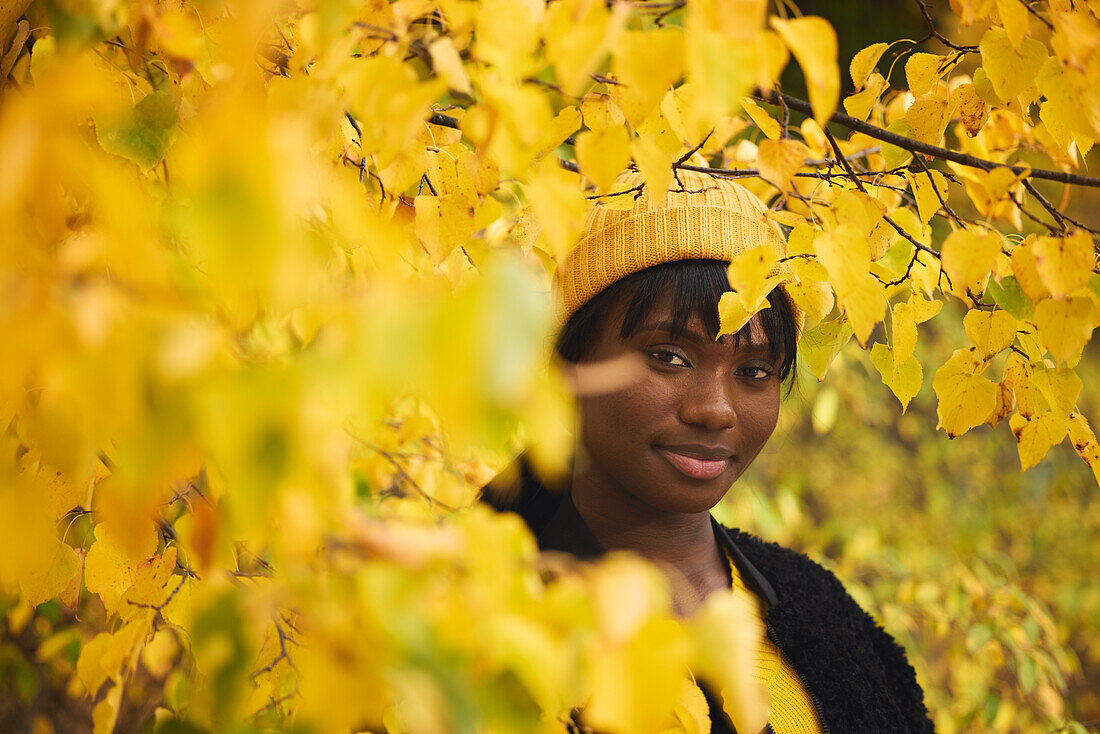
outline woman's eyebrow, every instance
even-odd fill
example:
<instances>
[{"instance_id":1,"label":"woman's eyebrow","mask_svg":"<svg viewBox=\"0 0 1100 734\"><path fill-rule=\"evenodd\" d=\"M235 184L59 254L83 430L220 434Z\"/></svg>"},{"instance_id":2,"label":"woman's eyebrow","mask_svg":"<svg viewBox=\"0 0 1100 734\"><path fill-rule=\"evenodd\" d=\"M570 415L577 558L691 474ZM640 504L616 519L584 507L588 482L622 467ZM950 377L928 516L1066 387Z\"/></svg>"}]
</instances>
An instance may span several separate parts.
<instances>
[{"instance_id":1,"label":"woman's eyebrow","mask_svg":"<svg viewBox=\"0 0 1100 734\"><path fill-rule=\"evenodd\" d=\"M643 324L635 330L636 333L653 332L661 333L671 335L678 335L698 341L709 340L705 335L700 333L696 330L687 328L687 325L678 325L671 321L661 321L659 322Z\"/></svg>"},{"instance_id":2,"label":"woman's eyebrow","mask_svg":"<svg viewBox=\"0 0 1100 734\"><path fill-rule=\"evenodd\" d=\"M675 334L696 342L709 342L713 341L709 335L684 326L678 329L673 321L662 321L644 324L636 329L635 333L653 332L671 335ZM766 338L762 341L752 341L750 335L747 339L743 336L737 340L737 347L739 351L766 354L770 355L773 351L771 344ZM733 339L736 335L726 334L718 339Z\"/></svg>"}]
</instances>

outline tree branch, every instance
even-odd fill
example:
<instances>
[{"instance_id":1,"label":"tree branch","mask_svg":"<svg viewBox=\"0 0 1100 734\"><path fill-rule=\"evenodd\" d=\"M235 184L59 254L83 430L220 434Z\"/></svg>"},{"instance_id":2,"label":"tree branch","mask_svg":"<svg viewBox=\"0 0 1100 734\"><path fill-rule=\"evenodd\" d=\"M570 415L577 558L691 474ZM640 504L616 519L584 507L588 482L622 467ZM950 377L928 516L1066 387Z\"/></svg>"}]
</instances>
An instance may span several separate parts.
<instances>
[{"instance_id":1,"label":"tree branch","mask_svg":"<svg viewBox=\"0 0 1100 734\"><path fill-rule=\"evenodd\" d=\"M855 172L851 165L843 154L836 139L827 128L822 128L837 157L848 174L849 177L861 192L868 193L862 181ZM918 251L922 250L938 257L939 253L916 240L910 235L895 221L885 213L881 216L897 233L914 245Z\"/></svg>"},{"instance_id":2,"label":"tree branch","mask_svg":"<svg viewBox=\"0 0 1100 734\"><path fill-rule=\"evenodd\" d=\"M1061 211L1042 195L1031 181L1024 179L1022 182L1027 191L1047 210L1056 221L1062 232L1067 230L1066 223L1072 224L1092 234L1100 234L1100 230L1093 229L1074 219Z\"/></svg>"},{"instance_id":3,"label":"tree branch","mask_svg":"<svg viewBox=\"0 0 1100 734\"><path fill-rule=\"evenodd\" d=\"M843 113L837 112L830 117L829 121L889 144L917 153L954 162L964 166L986 170L1002 167L1008 168L1017 174L1026 173L1030 178L1056 181L1061 183L1100 188L1100 177L1085 176L1063 172L997 163L922 142L889 131ZM785 104L798 111L812 116L813 112L809 102L772 90L757 89L753 91L755 97L773 105Z\"/></svg>"}]
</instances>

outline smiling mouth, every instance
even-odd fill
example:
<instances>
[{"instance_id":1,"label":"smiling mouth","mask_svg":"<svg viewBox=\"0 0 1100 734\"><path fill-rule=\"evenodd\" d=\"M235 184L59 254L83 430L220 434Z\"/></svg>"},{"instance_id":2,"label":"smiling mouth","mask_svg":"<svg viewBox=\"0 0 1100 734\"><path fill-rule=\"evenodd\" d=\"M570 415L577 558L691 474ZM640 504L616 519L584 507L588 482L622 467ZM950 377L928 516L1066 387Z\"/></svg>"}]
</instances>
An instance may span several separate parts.
<instances>
[{"instance_id":1,"label":"smiling mouth","mask_svg":"<svg viewBox=\"0 0 1100 734\"><path fill-rule=\"evenodd\" d=\"M677 469L689 478L704 480L714 479L724 472L731 464L732 457L718 458L705 458L658 446L658 451Z\"/></svg>"}]
</instances>

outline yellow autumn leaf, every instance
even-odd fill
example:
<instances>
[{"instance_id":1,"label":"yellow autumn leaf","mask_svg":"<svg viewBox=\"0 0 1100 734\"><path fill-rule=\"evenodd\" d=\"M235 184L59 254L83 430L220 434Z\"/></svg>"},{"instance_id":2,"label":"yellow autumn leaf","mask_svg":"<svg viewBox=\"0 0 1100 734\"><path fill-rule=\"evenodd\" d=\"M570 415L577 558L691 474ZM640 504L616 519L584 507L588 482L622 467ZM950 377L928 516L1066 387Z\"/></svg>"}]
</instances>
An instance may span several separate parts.
<instances>
[{"instance_id":1,"label":"yellow autumn leaf","mask_svg":"<svg viewBox=\"0 0 1100 734\"><path fill-rule=\"evenodd\" d=\"M764 216L767 220L776 222L787 227L796 227L806 223L806 219L801 215L785 209L781 210L768 209L764 211Z\"/></svg>"},{"instance_id":2,"label":"yellow autumn leaf","mask_svg":"<svg viewBox=\"0 0 1100 734\"><path fill-rule=\"evenodd\" d=\"M843 104L845 109L848 114L861 120L866 120L878 99L889 86L888 82L878 73L874 71L869 78L864 89L844 99Z\"/></svg>"},{"instance_id":3,"label":"yellow autumn leaf","mask_svg":"<svg viewBox=\"0 0 1100 734\"><path fill-rule=\"evenodd\" d=\"M636 136L631 142L631 153L638 169L645 181L645 185L655 205L662 205L667 195L667 191L672 181L672 164L676 159L681 146L681 141L672 130L665 116L654 112L636 131Z\"/></svg>"},{"instance_id":4,"label":"yellow autumn leaf","mask_svg":"<svg viewBox=\"0 0 1100 734\"><path fill-rule=\"evenodd\" d=\"M68 588L81 568L80 559L73 547L55 540L55 544L50 554L28 569L19 582L20 591L24 600L33 606L37 605L59 596Z\"/></svg>"},{"instance_id":5,"label":"yellow autumn leaf","mask_svg":"<svg viewBox=\"0 0 1100 734\"><path fill-rule=\"evenodd\" d=\"M695 647L691 669L721 694L723 710L739 732L761 732L767 723L769 709L768 689L753 675L753 662L760 639L753 634L759 628L759 620L754 624L753 619L756 613L745 598L724 590L708 597L702 608L688 622L695 641Z\"/></svg>"},{"instance_id":6,"label":"yellow autumn leaf","mask_svg":"<svg viewBox=\"0 0 1100 734\"><path fill-rule=\"evenodd\" d=\"M1040 105L1040 118L1057 147L1054 156L1064 155L1074 164L1078 154L1086 156L1093 143L1093 131L1086 117L1081 114L1081 96L1077 90L1073 89L1067 72L1055 56L1046 61L1037 78L1038 91L1045 98Z\"/></svg>"},{"instance_id":7,"label":"yellow autumn leaf","mask_svg":"<svg viewBox=\"0 0 1100 734\"><path fill-rule=\"evenodd\" d=\"M914 293L910 298L908 302L913 310L915 318L917 324L925 323L940 313L944 302L937 300L930 300L923 297L919 293Z\"/></svg>"},{"instance_id":8,"label":"yellow autumn leaf","mask_svg":"<svg viewBox=\"0 0 1100 734\"><path fill-rule=\"evenodd\" d=\"M951 8L954 13L958 15L962 24L968 26L981 21L988 22L990 14L992 10L994 0L952 0L951 4Z\"/></svg>"},{"instance_id":9,"label":"yellow autumn leaf","mask_svg":"<svg viewBox=\"0 0 1100 734\"><path fill-rule=\"evenodd\" d=\"M589 74L596 70L606 53L606 44L620 24L623 14L620 9L609 10L609 6L598 0L564 0L548 4L543 24L543 34L546 57L552 66L558 83L566 95L579 95L590 81Z\"/></svg>"},{"instance_id":10,"label":"yellow autumn leaf","mask_svg":"<svg viewBox=\"0 0 1100 734\"><path fill-rule=\"evenodd\" d=\"M778 264L778 254L774 248L769 246L759 246L742 252L732 259L727 269L730 285L750 308L759 306L766 300L767 296L775 286L782 279L782 275L772 275Z\"/></svg>"},{"instance_id":11,"label":"yellow autumn leaf","mask_svg":"<svg viewBox=\"0 0 1100 734\"><path fill-rule=\"evenodd\" d=\"M938 314L942 306L942 301L927 300L917 293L913 293L907 302L896 304L891 311L892 348L895 361L905 362L913 354L917 339L917 325L926 322Z\"/></svg>"},{"instance_id":12,"label":"yellow autumn leaf","mask_svg":"<svg viewBox=\"0 0 1100 734\"><path fill-rule=\"evenodd\" d=\"M841 317L818 325L805 331L799 343L799 354L819 381L823 379L832 361L853 335L853 330L848 318Z\"/></svg>"},{"instance_id":13,"label":"yellow autumn leaf","mask_svg":"<svg viewBox=\"0 0 1100 734\"><path fill-rule=\"evenodd\" d=\"M998 14L1002 25L1010 42L1015 50L1021 51L1025 39L1029 33L1029 8L1017 0L995 0Z\"/></svg>"},{"instance_id":14,"label":"yellow autumn leaf","mask_svg":"<svg viewBox=\"0 0 1100 734\"><path fill-rule=\"evenodd\" d=\"M787 245L788 265L800 280L808 281L819 280L823 281L828 279L827 271L816 259L814 245L815 238L821 233L814 225L807 223L801 223L794 226L789 235Z\"/></svg>"},{"instance_id":15,"label":"yellow autumn leaf","mask_svg":"<svg viewBox=\"0 0 1100 734\"><path fill-rule=\"evenodd\" d=\"M464 94L472 94L472 89L470 81L458 52L451 38L447 36L441 36L432 42L428 47L429 54L435 71L447 84L450 88Z\"/></svg>"},{"instance_id":16,"label":"yellow autumn leaf","mask_svg":"<svg viewBox=\"0 0 1100 734\"><path fill-rule=\"evenodd\" d=\"M900 363L895 363L895 352L889 347L880 343L874 343L870 357L873 364L880 375L884 384L891 389L901 404L903 412L919 391L923 380L923 370L918 360L911 355L906 358L901 359Z\"/></svg>"},{"instance_id":17,"label":"yellow autumn leaf","mask_svg":"<svg viewBox=\"0 0 1100 734\"><path fill-rule=\"evenodd\" d=\"M788 283L785 287L785 291L805 314L808 318L816 322L820 322L832 311L835 300L832 289L826 281L804 281L795 283Z\"/></svg>"},{"instance_id":18,"label":"yellow autumn leaf","mask_svg":"<svg viewBox=\"0 0 1100 734\"><path fill-rule=\"evenodd\" d=\"M714 120L732 114L739 105L741 99L757 81L761 65L756 44L740 42L716 29L696 11L702 3L688 4L688 16L685 20L687 33L686 50L689 83L676 88L676 97L681 124L679 130L686 140L697 141L714 128Z\"/></svg>"},{"instance_id":19,"label":"yellow autumn leaf","mask_svg":"<svg viewBox=\"0 0 1100 734\"><path fill-rule=\"evenodd\" d=\"M780 137L781 129L779 123L765 110L750 97L744 97L741 101L742 108L749 116L760 130L771 140L778 140Z\"/></svg>"},{"instance_id":20,"label":"yellow autumn leaf","mask_svg":"<svg viewBox=\"0 0 1100 734\"><path fill-rule=\"evenodd\" d=\"M767 90L774 88L775 84L786 68L790 58L790 53L779 34L770 29L764 28L757 35L755 41L755 57L758 63L756 84L762 89Z\"/></svg>"},{"instance_id":21,"label":"yellow autumn leaf","mask_svg":"<svg viewBox=\"0 0 1100 734\"><path fill-rule=\"evenodd\" d=\"M942 172L933 169L919 172L907 171L906 176L909 181L917 206L919 216L922 222L927 223L939 210L943 202L947 201L948 191L948 181Z\"/></svg>"},{"instance_id":22,"label":"yellow autumn leaf","mask_svg":"<svg viewBox=\"0 0 1100 734\"><path fill-rule=\"evenodd\" d=\"M449 194L441 196L422 195L415 197L415 233L436 263L442 263L454 249L467 243L475 231L475 218L476 210L474 204L461 194Z\"/></svg>"},{"instance_id":23,"label":"yellow autumn leaf","mask_svg":"<svg viewBox=\"0 0 1100 734\"><path fill-rule=\"evenodd\" d=\"M1096 263L1096 255L1091 237L1084 230L1078 230L1062 238L1042 236L1038 238L1032 246L1034 252L1038 274L1043 283L1055 298L1063 298L1086 284Z\"/></svg>"},{"instance_id":24,"label":"yellow autumn leaf","mask_svg":"<svg viewBox=\"0 0 1100 734\"><path fill-rule=\"evenodd\" d=\"M634 128L640 125L661 101L667 92L683 76L685 63L685 41L683 31L677 27L641 31L622 31L616 37L613 49L612 70L621 87L616 90L624 114Z\"/></svg>"},{"instance_id":25,"label":"yellow autumn leaf","mask_svg":"<svg viewBox=\"0 0 1100 734\"><path fill-rule=\"evenodd\" d=\"M102 663L103 658L112 637L110 633L100 632L83 646L76 663L76 674L88 695L95 696L99 689L109 676Z\"/></svg>"},{"instance_id":26,"label":"yellow autumn leaf","mask_svg":"<svg viewBox=\"0 0 1100 734\"><path fill-rule=\"evenodd\" d=\"M974 84L967 82L956 87L951 94L951 103L956 109L969 136L974 138L981 130L990 116L990 106L979 95Z\"/></svg>"},{"instance_id":27,"label":"yellow autumn leaf","mask_svg":"<svg viewBox=\"0 0 1100 734\"><path fill-rule=\"evenodd\" d=\"M1037 303L1034 312L1034 320L1043 344L1057 362L1075 365L1084 347L1090 339L1094 326L1094 308L1091 301L1084 297L1072 297L1064 300L1047 299Z\"/></svg>"},{"instance_id":28,"label":"yellow autumn leaf","mask_svg":"<svg viewBox=\"0 0 1100 734\"><path fill-rule=\"evenodd\" d=\"M202 26L195 12L188 12L189 8L179 7L180 8L169 7L158 13L155 21L157 45L161 53L181 59L196 61L202 54L206 43Z\"/></svg>"},{"instance_id":29,"label":"yellow autumn leaf","mask_svg":"<svg viewBox=\"0 0 1100 734\"><path fill-rule=\"evenodd\" d=\"M1070 415L1069 435L1075 450L1081 458L1092 470L1095 478L1100 485L1100 449L1095 434L1089 425L1087 420L1081 413L1075 412Z\"/></svg>"},{"instance_id":30,"label":"yellow autumn leaf","mask_svg":"<svg viewBox=\"0 0 1100 734\"><path fill-rule=\"evenodd\" d=\"M1000 236L995 232L988 232L983 235L971 230L960 229L951 233L944 241L941 252L941 259L943 271L951 281L953 289L958 293L965 294L966 288L978 293L983 290L985 281L995 266L997 256L1000 251Z\"/></svg>"},{"instance_id":31,"label":"yellow autumn leaf","mask_svg":"<svg viewBox=\"0 0 1100 734\"><path fill-rule=\"evenodd\" d=\"M862 89L889 44L882 42L871 45L857 52L852 59L849 68L851 79L856 90Z\"/></svg>"},{"instance_id":32,"label":"yellow autumn leaf","mask_svg":"<svg viewBox=\"0 0 1100 734\"><path fill-rule=\"evenodd\" d=\"M579 177L562 169L551 160L543 160L529 177L526 191L528 199L541 227L541 231L552 251L552 255L559 261L568 253L580 230L587 204L581 189Z\"/></svg>"},{"instance_id":33,"label":"yellow autumn leaf","mask_svg":"<svg viewBox=\"0 0 1100 734\"><path fill-rule=\"evenodd\" d=\"M1049 368L1044 366L1032 372L1031 381L1032 386L1045 400L1050 412L1067 420L1075 409L1083 386L1082 381L1072 369L1064 368Z\"/></svg>"},{"instance_id":34,"label":"yellow autumn leaf","mask_svg":"<svg viewBox=\"0 0 1100 734\"><path fill-rule=\"evenodd\" d=\"M1032 366L1018 354L1011 353L1005 364L1001 382L1002 387L1011 391L1014 397L1015 407L1020 414L1026 417L1030 417L1038 413L1037 394L1031 382Z\"/></svg>"},{"instance_id":35,"label":"yellow autumn leaf","mask_svg":"<svg viewBox=\"0 0 1100 734\"><path fill-rule=\"evenodd\" d=\"M853 225L843 224L828 232L822 233L815 241L817 256L828 272L839 303L849 317L857 340L862 344L866 343L871 331L882 319L886 304L885 292L881 283L869 273L871 260L867 238Z\"/></svg>"},{"instance_id":36,"label":"yellow autumn leaf","mask_svg":"<svg viewBox=\"0 0 1100 734\"><path fill-rule=\"evenodd\" d=\"M666 729L660 734L708 734L711 730L711 723L707 701L699 686L691 678L684 677L681 682L678 695L674 705L674 711L677 727L673 729Z\"/></svg>"},{"instance_id":37,"label":"yellow autumn leaf","mask_svg":"<svg viewBox=\"0 0 1100 734\"><path fill-rule=\"evenodd\" d=\"M871 274L865 274L857 279L855 283L842 293L837 294L838 301L851 322L854 334L861 346L865 346L874 328L882 321L887 302L884 285Z\"/></svg>"},{"instance_id":38,"label":"yellow autumn leaf","mask_svg":"<svg viewBox=\"0 0 1100 734\"><path fill-rule=\"evenodd\" d=\"M1001 310L991 311L971 309L964 318L964 325L967 335L983 357L990 357L999 353L1010 346L1015 340L1017 328L1016 319L1006 312Z\"/></svg>"},{"instance_id":39,"label":"yellow autumn leaf","mask_svg":"<svg viewBox=\"0 0 1100 734\"><path fill-rule=\"evenodd\" d=\"M1022 471L1038 464L1051 448L1061 442L1068 432L1066 423L1053 414L1048 412L1038 414L1031 418L1027 418L1018 413L1012 416L1009 421L1010 428L1017 441L1018 452Z\"/></svg>"},{"instance_id":40,"label":"yellow autumn leaf","mask_svg":"<svg viewBox=\"0 0 1100 734\"><path fill-rule=\"evenodd\" d=\"M93 709L93 734L112 734L115 728L121 704L121 699L124 686L124 682L118 682L110 689L106 695Z\"/></svg>"},{"instance_id":41,"label":"yellow autumn leaf","mask_svg":"<svg viewBox=\"0 0 1100 734\"><path fill-rule=\"evenodd\" d=\"M905 113L905 121L912 130L912 138L933 145L939 145L951 116L952 108L948 101L936 93L932 92L917 98Z\"/></svg>"},{"instance_id":42,"label":"yellow autumn leaf","mask_svg":"<svg viewBox=\"0 0 1100 734\"><path fill-rule=\"evenodd\" d=\"M861 191L849 190L841 192L837 195L830 210L826 214L826 218L835 226L848 225L864 236L870 235L881 218L885 209L882 203ZM871 260L876 259L872 253Z\"/></svg>"},{"instance_id":43,"label":"yellow autumn leaf","mask_svg":"<svg viewBox=\"0 0 1100 734\"><path fill-rule=\"evenodd\" d=\"M984 362L974 359L967 350L957 350L949 361L938 369L933 379L933 388L938 398L937 411L940 426L952 439L985 422L997 405L997 385L980 374L984 367Z\"/></svg>"},{"instance_id":44,"label":"yellow autumn leaf","mask_svg":"<svg viewBox=\"0 0 1100 734\"><path fill-rule=\"evenodd\" d=\"M1013 249L1010 256L1010 264L1013 275L1026 295L1032 303L1036 303L1052 295L1038 272L1037 258L1034 249L1034 245L1037 240L1036 235L1031 235L1022 243Z\"/></svg>"},{"instance_id":45,"label":"yellow autumn leaf","mask_svg":"<svg viewBox=\"0 0 1100 734\"><path fill-rule=\"evenodd\" d=\"M905 75L911 92L915 97L919 97L932 91L946 64L947 58L941 55L917 52L910 55L905 64Z\"/></svg>"},{"instance_id":46,"label":"yellow autumn leaf","mask_svg":"<svg viewBox=\"0 0 1100 734\"><path fill-rule=\"evenodd\" d=\"M578 162L582 172L593 181L601 192L609 191L616 178L626 167L630 160L631 152L631 140L624 126L619 125L592 130L583 131L577 135L575 148Z\"/></svg>"},{"instance_id":47,"label":"yellow autumn leaf","mask_svg":"<svg viewBox=\"0 0 1100 734\"><path fill-rule=\"evenodd\" d=\"M771 307L766 300L761 304L754 306L749 305L741 294L730 291L722 294L718 304L719 324L719 336L726 334L734 334L744 327L758 311Z\"/></svg>"},{"instance_id":48,"label":"yellow autumn leaf","mask_svg":"<svg viewBox=\"0 0 1100 734\"><path fill-rule=\"evenodd\" d=\"M806 79L814 119L820 124L824 123L836 109L840 90L836 33L831 24L823 18L815 16L804 16L787 20L772 15L770 21L772 26L780 35L798 62Z\"/></svg>"},{"instance_id":49,"label":"yellow autumn leaf","mask_svg":"<svg viewBox=\"0 0 1100 734\"><path fill-rule=\"evenodd\" d=\"M544 154L557 148L570 136L579 130L583 121L583 116L581 111L578 107L570 105L562 108L552 120L544 133L539 151Z\"/></svg>"},{"instance_id":50,"label":"yellow autumn leaf","mask_svg":"<svg viewBox=\"0 0 1100 734\"><path fill-rule=\"evenodd\" d=\"M808 150L802 142L791 139L769 140L760 141L757 156L757 161L761 177L775 186L781 191L786 191L792 177L802 165L808 156Z\"/></svg>"},{"instance_id":51,"label":"yellow autumn leaf","mask_svg":"<svg viewBox=\"0 0 1100 734\"><path fill-rule=\"evenodd\" d=\"M177 551L175 546L168 546L162 553L153 555L139 563L136 568L133 582L126 595L126 601L134 605L149 605L156 606L163 602L169 591L168 583L175 569L177 557Z\"/></svg>"},{"instance_id":52,"label":"yellow autumn leaf","mask_svg":"<svg viewBox=\"0 0 1100 734\"><path fill-rule=\"evenodd\" d=\"M1005 103L1012 101L1024 91L1026 87L1034 81L1047 58L1046 48L1041 42L1027 37L1017 51L1005 30L994 26L987 30L979 43L982 65L998 97Z\"/></svg>"},{"instance_id":53,"label":"yellow autumn leaf","mask_svg":"<svg viewBox=\"0 0 1100 734\"><path fill-rule=\"evenodd\" d=\"M691 646L684 629L671 620L652 619L646 622L630 639L608 646L603 654L594 654L589 662L591 697L585 709L585 720L598 730L617 730L637 732L653 731L657 723L672 718L683 670L687 664Z\"/></svg>"},{"instance_id":54,"label":"yellow autumn leaf","mask_svg":"<svg viewBox=\"0 0 1100 734\"><path fill-rule=\"evenodd\" d=\"M473 50L477 59L494 65L503 76L510 79L518 79L528 72L533 63L533 53L539 42L539 28L546 5L528 3L521 0L481 0L478 5L476 42Z\"/></svg>"},{"instance_id":55,"label":"yellow autumn leaf","mask_svg":"<svg viewBox=\"0 0 1100 734\"><path fill-rule=\"evenodd\" d=\"M592 92L585 95L582 101L581 108L584 124L591 130L601 130L612 127L620 127L626 119L622 111L610 95L601 93Z\"/></svg>"},{"instance_id":56,"label":"yellow autumn leaf","mask_svg":"<svg viewBox=\"0 0 1100 734\"><path fill-rule=\"evenodd\" d=\"M124 595L135 579L138 565L156 550L157 538L152 524L146 529L136 531L120 524L102 522L95 526L96 540L87 552L84 566L86 587L90 592L98 594L109 612L117 612Z\"/></svg>"},{"instance_id":57,"label":"yellow autumn leaf","mask_svg":"<svg viewBox=\"0 0 1100 734\"><path fill-rule=\"evenodd\" d=\"M997 389L997 396L996 407L984 423L992 428L994 428L1014 410L1016 406L1015 394L1011 384L1003 380L996 385Z\"/></svg>"}]
</instances>

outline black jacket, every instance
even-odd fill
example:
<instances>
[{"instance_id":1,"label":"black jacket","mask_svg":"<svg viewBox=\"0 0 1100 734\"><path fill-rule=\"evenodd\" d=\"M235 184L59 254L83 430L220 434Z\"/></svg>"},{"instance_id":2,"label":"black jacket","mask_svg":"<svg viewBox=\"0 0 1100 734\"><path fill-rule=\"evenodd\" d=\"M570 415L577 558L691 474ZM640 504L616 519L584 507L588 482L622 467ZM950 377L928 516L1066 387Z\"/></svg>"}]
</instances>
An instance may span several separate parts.
<instances>
[{"instance_id":1,"label":"black jacket","mask_svg":"<svg viewBox=\"0 0 1100 734\"><path fill-rule=\"evenodd\" d=\"M930 734L934 730L923 702L923 693L902 648L854 601L834 575L804 555L714 522L716 539L728 549L745 581L768 604L767 633L802 678L816 705L827 734L880 734L895 733ZM587 558L601 556L605 551L583 521L567 493L547 490L522 460L487 486L482 499L499 510L515 512L525 519L543 550L562 550ZM713 734L733 731L714 697L708 694Z\"/></svg>"}]
</instances>

